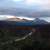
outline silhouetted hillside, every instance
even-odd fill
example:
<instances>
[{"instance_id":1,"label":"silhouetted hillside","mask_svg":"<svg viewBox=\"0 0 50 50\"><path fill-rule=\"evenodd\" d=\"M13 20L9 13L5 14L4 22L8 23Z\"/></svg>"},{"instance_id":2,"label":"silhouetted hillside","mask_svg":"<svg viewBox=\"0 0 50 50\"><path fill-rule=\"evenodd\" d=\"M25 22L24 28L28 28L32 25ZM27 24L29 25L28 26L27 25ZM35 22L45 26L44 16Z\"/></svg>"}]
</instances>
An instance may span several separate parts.
<instances>
[{"instance_id":1,"label":"silhouetted hillside","mask_svg":"<svg viewBox=\"0 0 50 50\"><path fill-rule=\"evenodd\" d=\"M38 18L37 18L32 22L35 24L42 24L43 25L44 24L48 24L48 22L44 20L42 20Z\"/></svg>"}]
</instances>

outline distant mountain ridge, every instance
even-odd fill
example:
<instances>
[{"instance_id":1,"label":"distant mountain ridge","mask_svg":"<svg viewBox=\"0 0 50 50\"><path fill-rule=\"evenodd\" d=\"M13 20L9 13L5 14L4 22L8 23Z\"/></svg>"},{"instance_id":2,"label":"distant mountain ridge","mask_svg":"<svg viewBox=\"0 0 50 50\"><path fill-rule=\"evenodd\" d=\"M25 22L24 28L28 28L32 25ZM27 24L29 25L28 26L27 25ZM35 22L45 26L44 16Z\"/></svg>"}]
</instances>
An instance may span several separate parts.
<instances>
[{"instance_id":1,"label":"distant mountain ridge","mask_svg":"<svg viewBox=\"0 0 50 50\"><path fill-rule=\"evenodd\" d=\"M23 26L29 26L38 25L49 24L47 21L39 19L39 18L34 19L36 20L31 21L27 20L29 21L25 20L23 20L23 21L19 19L18 20L20 21L17 21L17 18L16 21L14 21L12 19L4 20L0 21L0 27L10 27ZM13 21L7 21L10 20L11 20ZM15 20L15 19L14 18L14 20Z\"/></svg>"},{"instance_id":2,"label":"distant mountain ridge","mask_svg":"<svg viewBox=\"0 0 50 50\"><path fill-rule=\"evenodd\" d=\"M44 20L42 20L38 18L37 18L32 22L35 24L42 24L43 25L44 24L48 24L48 22Z\"/></svg>"}]
</instances>

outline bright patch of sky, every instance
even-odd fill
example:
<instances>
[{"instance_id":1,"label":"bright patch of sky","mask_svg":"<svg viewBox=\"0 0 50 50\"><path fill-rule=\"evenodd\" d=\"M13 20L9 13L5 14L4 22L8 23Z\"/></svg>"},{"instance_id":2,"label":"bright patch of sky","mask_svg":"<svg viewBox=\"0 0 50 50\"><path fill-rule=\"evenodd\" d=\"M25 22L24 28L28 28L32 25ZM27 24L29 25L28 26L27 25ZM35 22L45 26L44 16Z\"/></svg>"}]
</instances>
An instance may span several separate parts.
<instances>
[{"instance_id":1,"label":"bright patch of sky","mask_svg":"<svg viewBox=\"0 0 50 50\"><path fill-rule=\"evenodd\" d=\"M50 9L49 7L50 7L48 3L48 0L0 0L0 7L2 7L2 6L7 8L10 7L20 7L25 8L23 7L27 8L25 7L32 8L39 9L40 10L44 10L42 11Z\"/></svg>"},{"instance_id":2,"label":"bright patch of sky","mask_svg":"<svg viewBox=\"0 0 50 50\"><path fill-rule=\"evenodd\" d=\"M5 15L0 15L0 20L5 20L9 18L14 18L25 19L30 20L34 20L36 18L32 18L21 16L19 16L15 17L17 16Z\"/></svg>"},{"instance_id":3,"label":"bright patch of sky","mask_svg":"<svg viewBox=\"0 0 50 50\"><path fill-rule=\"evenodd\" d=\"M6 20L8 18L16 18L14 16L8 15L0 15L0 20Z\"/></svg>"},{"instance_id":4,"label":"bright patch of sky","mask_svg":"<svg viewBox=\"0 0 50 50\"><path fill-rule=\"evenodd\" d=\"M17 4L22 4L23 3L25 5L34 7L33 6L35 7L36 5L38 9L38 6L40 10L43 9L44 10L48 10L49 9L48 6L48 0L12 0L15 2L20 2Z\"/></svg>"},{"instance_id":5,"label":"bright patch of sky","mask_svg":"<svg viewBox=\"0 0 50 50\"><path fill-rule=\"evenodd\" d=\"M22 1L20 0L12 0L15 1Z\"/></svg>"}]
</instances>

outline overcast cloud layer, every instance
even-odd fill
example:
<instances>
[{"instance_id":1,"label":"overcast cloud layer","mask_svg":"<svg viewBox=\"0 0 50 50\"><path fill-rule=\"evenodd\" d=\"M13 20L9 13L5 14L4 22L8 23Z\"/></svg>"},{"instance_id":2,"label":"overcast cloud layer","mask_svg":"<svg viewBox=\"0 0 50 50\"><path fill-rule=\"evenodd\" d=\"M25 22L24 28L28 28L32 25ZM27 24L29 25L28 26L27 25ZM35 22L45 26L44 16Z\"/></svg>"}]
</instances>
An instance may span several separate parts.
<instances>
[{"instance_id":1,"label":"overcast cloud layer","mask_svg":"<svg viewBox=\"0 0 50 50\"><path fill-rule=\"evenodd\" d=\"M18 16L31 17L50 17L50 0L0 0L0 15L7 15Z\"/></svg>"},{"instance_id":2,"label":"overcast cloud layer","mask_svg":"<svg viewBox=\"0 0 50 50\"><path fill-rule=\"evenodd\" d=\"M46 10L50 9L49 7L50 7L48 4L48 0L0 0L0 9L1 7L10 8L17 8L15 7L24 8L35 8L35 10L38 9L42 10Z\"/></svg>"}]
</instances>

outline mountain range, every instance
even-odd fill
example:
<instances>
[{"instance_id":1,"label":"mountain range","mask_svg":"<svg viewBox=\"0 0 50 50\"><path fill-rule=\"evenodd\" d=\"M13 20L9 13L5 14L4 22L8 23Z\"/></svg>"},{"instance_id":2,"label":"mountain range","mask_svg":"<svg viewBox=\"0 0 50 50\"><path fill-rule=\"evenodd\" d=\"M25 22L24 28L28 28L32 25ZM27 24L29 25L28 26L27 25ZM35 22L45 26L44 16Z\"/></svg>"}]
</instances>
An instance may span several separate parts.
<instances>
[{"instance_id":1,"label":"mountain range","mask_svg":"<svg viewBox=\"0 0 50 50\"><path fill-rule=\"evenodd\" d=\"M43 24L41 25L45 24L48 24L48 22L44 20L38 19L40 18L34 18L36 19L32 22L35 24Z\"/></svg>"},{"instance_id":2,"label":"mountain range","mask_svg":"<svg viewBox=\"0 0 50 50\"><path fill-rule=\"evenodd\" d=\"M43 25L48 24L50 23L44 20L38 19L40 18L35 18L34 20L22 22L17 22L18 27L19 25L24 26L28 26L39 25Z\"/></svg>"}]
</instances>

